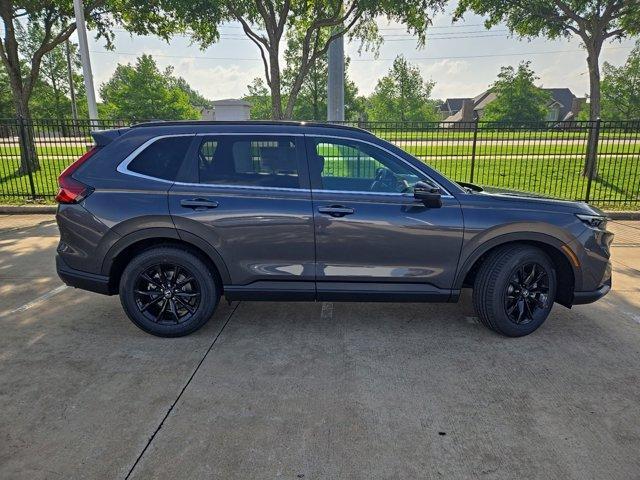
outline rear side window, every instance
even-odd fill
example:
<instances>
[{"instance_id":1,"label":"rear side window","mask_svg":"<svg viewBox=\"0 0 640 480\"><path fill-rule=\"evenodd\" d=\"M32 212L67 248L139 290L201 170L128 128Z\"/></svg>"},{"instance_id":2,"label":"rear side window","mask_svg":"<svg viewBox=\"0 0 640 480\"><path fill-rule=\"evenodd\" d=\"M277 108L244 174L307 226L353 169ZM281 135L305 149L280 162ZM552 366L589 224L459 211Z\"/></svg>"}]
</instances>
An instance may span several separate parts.
<instances>
[{"instance_id":1,"label":"rear side window","mask_svg":"<svg viewBox=\"0 0 640 480\"><path fill-rule=\"evenodd\" d=\"M255 136L212 136L203 138L198 151L199 178L201 183L224 185L253 186L284 188L300 188L298 174L298 155L295 138L283 136L269 136L265 137Z\"/></svg>"},{"instance_id":2,"label":"rear side window","mask_svg":"<svg viewBox=\"0 0 640 480\"><path fill-rule=\"evenodd\" d=\"M155 141L137 155L134 159L127 167L130 171L148 176L172 181L176 179L177 174L183 162L189 147L193 138L192 136L178 136L161 138Z\"/></svg>"}]
</instances>

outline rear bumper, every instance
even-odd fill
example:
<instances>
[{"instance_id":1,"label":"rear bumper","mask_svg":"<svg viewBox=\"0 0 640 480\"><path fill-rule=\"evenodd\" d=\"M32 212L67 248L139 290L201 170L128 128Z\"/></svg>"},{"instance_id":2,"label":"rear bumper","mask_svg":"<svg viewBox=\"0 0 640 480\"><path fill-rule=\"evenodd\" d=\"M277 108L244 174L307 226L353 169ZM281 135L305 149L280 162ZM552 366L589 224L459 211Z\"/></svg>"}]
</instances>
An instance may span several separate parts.
<instances>
[{"instance_id":1,"label":"rear bumper","mask_svg":"<svg viewBox=\"0 0 640 480\"><path fill-rule=\"evenodd\" d=\"M574 292L574 296L572 304L575 305L592 303L598 300L606 295L610 291L611 287L611 278L607 282L597 289L592 291L580 292Z\"/></svg>"},{"instance_id":2,"label":"rear bumper","mask_svg":"<svg viewBox=\"0 0 640 480\"><path fill-rule=\"evenodd\" d=\"M66 285L77 288L107 295L111 295L109 283L109 277L76 270L68 266L60 256L61 255L56 255L56 266L57 274Z\"/></svg>"}]
</instances>

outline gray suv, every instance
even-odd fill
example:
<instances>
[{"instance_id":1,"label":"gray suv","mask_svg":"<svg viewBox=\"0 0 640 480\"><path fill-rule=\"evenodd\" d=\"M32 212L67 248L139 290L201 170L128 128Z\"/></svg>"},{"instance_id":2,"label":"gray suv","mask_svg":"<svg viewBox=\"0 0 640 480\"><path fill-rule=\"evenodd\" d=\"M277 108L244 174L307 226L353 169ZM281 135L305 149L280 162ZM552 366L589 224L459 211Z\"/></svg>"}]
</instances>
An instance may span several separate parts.
<instances>
[{"instance_id":1,"label":"gray suv","mask_svg":"<svg viewBox=\"0 0 640 480\"><path fill-rule=\"evenodd\" d=\"M95 146L60 175L57 219L61 235L57 257L57 274L68 285L108 295L119 294L123 308L134 323L147 332L162 336L182 336L199 329L212 315L222 295L228 300L456 302L463 287L472 287L474 307L482 324L506 336L522 336L531 333L543 323L555 302L568 307L597 300L608 292L611 286L610 249L611 238L603 213L587 204L484 191L476 186L453 182L411 155L366 131L343 126L288 122L159 122L94 133Z\"/></svg>"}]
</instances>

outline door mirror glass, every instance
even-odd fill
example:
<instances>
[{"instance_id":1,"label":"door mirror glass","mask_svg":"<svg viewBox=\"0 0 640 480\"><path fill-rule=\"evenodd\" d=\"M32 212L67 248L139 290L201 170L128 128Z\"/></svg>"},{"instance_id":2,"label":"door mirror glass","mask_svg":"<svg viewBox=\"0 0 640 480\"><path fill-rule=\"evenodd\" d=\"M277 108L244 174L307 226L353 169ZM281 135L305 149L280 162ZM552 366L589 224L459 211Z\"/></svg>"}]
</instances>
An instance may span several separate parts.
<instances>
[{"instance_id":1,"label":"door mirror glass","mask_svg":"<svg viewBox=\"0 0 640 480\"><path fill-rule=\"evenodd\" d=\"M422 202L426 207L435 208L440 208L442 204L441 194L439 189L427 183L422 181L417 181L414 186L414 198Z\"/></svg>"}]
</instances>

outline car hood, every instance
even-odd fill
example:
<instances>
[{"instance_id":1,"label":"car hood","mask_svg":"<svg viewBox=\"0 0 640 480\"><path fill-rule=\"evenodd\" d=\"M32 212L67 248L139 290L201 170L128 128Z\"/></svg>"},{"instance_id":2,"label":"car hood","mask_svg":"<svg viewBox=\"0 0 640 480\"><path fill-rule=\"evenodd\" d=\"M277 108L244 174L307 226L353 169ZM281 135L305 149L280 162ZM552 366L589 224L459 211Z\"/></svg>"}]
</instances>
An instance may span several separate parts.
<instances>
[{"instance_id":1,"label":"car hood","mask_svg":"<svg viewBox=\"0 0 640 480\"><path fill-rule=\"evenodd\" d=\"M580 213L600 215L605 215L602 211L582 201L575 201L561 200L547 197L537 194L490 187L480 187L476 185L462 182L458 182L464 187L471 189L475 194L491 197L493 199L516 204L520 207L540 208L547 209L559 210L570 213Z\"/></svg>"}]
</instances>

